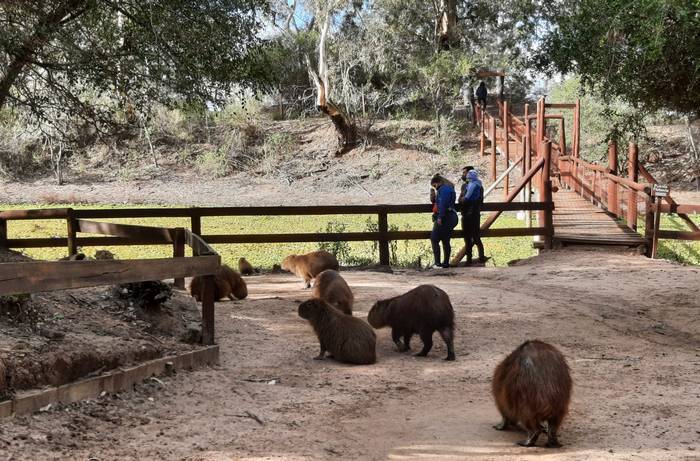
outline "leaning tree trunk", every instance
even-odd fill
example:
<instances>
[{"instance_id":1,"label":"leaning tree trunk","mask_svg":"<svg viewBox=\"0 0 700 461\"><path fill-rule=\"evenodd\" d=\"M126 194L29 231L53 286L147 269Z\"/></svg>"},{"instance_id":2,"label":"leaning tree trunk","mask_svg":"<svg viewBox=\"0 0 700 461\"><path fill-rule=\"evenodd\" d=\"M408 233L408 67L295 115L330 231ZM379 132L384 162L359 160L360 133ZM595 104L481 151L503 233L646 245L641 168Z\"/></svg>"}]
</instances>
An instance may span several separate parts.
<instances>
[{"instance_id":1,"label":"leaning tree trunk","mask_svg":"<svg viewBox=\"0 0 700 461\"><path fill-rule=\"evenodd\" d=\"M341 155L347 152L356 146L357 142L357 132L355 123L348 117L342 109L331 101L329 97L329 93L328 70L326 60L325 44L329 25L330 14L328 14L322 28L319 43L318 72L314 71L309 58L306 56L308 70L317 90L317 108L329 117L333 123L338 137L339 148L335 155Z\"/></svg>"},{"instance_id":2,"label":"leaning tree trunk","mask_svg":"<svg viewBox=\"0 0 700 461\"><path fill-rule=\"evenodd\" d=\"M438 50L447 50L453 47L457 41L457 35L456 31L457 25L457 0L440 0L440 10L437 18L436 29L436 42Z\"/></svg>"}]
</instances>

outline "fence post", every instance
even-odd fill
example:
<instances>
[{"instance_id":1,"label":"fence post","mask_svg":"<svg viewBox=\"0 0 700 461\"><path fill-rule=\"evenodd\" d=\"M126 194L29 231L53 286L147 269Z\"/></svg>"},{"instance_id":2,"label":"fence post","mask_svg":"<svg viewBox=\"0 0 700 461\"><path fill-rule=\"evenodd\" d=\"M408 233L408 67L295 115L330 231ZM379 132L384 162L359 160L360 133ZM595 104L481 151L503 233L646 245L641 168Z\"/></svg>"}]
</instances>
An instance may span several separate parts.
<instances>
[{"instance_id":1,"label":"fence post","mask_svg":"<svg viewBox=\"0 0 700 461\"><path fill-rule=\"evenodd\" d=\"M572 155L575 157L580 158L580 98L577 98L574 109L574 118L573 137L574 139L572 149Z\"/></svg>"},{"instance_id":2,"label":"fence post","mask_svg":"<svg viewBox=\"0 0 700 461\"><path fill-rule=\"evenodd\" d=\"M504 164L505 168L504 171L510 167L509 162L510 162L509 141L509 127L510 123L508 111L509 111L509 105L507 101L504 101L503 103L504 119L503 117L504 140ZM509 195L509 174L504 177L504 192L506 199Z\"/></svg>"},{"instance_id":3,"label":"fence post","mask_svg":"<svg viewBox=\"0 0 700 461\"><path fill-rule=\"evenodd\" d=\"M176 258L185 256L185 240L184 229L180 228L175 228L177 229L173 229L173 257ZM174 278L174 284L177 288L181 289L185 289L185 282L184 278Z\"/></svg>"},{"instance_id":4,"label":"fence post","mask_svg":"<svg viewBox=\"0 0 700 461\"><path fill-rule=\"evenodd\" d=\"M202 299L202 343L205 345L211 345L215 344L215 338L214 334L215 324L215 301L216 284L214 275L205 275L202 280L203 284Z\"/></svg>"},{"instance_id":5,"label":"fence post","mask_svg":"<svg viewBox=\"0 0 700 461\"><path fill-rule=\"evenodd\" d=\"M660 228L661 208L662 197L656 197L655 205L655 210L653 228L651 258L654 259L656 258L658 250L658 233Z\"/></svg>"},{"instance_id":6,"label":"fence post","mask_svg":"<svg viewBox=\"0 0 700 461\"><path fill-rule=\"evenodd\" d=\"M496 137L497 130L496 129L496 122L494 118L491 118L491 171L492 181L495 182L497 178L496 150L497 146Z\"/></svg>"},{"instance_id":7,"label":"fence post","mask_svg":"<svg viewBox=\"0 0 700 461\"><path fill-rule=\"evenodd\" d=\"M620 213L620 209L618 199L618 185L616 181L608 179L608 210L617 217ZM617 144L615 141L611 140L608 147L608 167L611 175L617 176L617 167L618 159Z\"/></svg>"},{"instance_id":8,"label":"fence post","mask_svg":"<svg viewBox=\"0 0 700 461\"><path fill-rule=\"evenodd\" d=\"M378 213L378 230L380 234L378 242L379 250L379 259L380 265L386 266L390 266L390 252L389 241L387 236L388 228L388 210L383 206Z\"/></svg>"},{"instance_id":9,"label":"fence post","mask_svg":"<svg viewBox=\"0 0 700 461\"><path fill-rule=\"evenodd\" d=\"M627 224L630 229L637 231L637 193L634 189L630 189L628 192ZM634 182L638 182L638 148L635 143L629 142L628 159L628 179Z\"/></svg>"},{"instance_id":10,"label":"fence post","mask_svg":"<svg viewBox=\"0 0 700 461\"><path fill-rule=\"evenodd\" d=\"M543 194L542 201L549 205L544 212L544 219L545 237L544 242L546 248L551 249L553 246L553 237L554 233L553 222L553 211L551 207L552 201L552 183L550 178L551 166L551 141L542 142L542 150L544 158L544 163L542 171L542 188Z\"/></svg>"},{"instance_id":11,"label":"fence post","mask_svg":"<svg viewBox=\"0 0 700 461\"><path fill-rule=\"evenodd\" d=\"M201 228L201 216L195 206L191 210L192 214L190 218L191 218L191 232L196 235L201 236L202 229Z\"/></svg>"},{"instance_id":12,"label":"fence post","mask_svg":"<svg viewBox=\"0 0 700 461\"><path fill-rule=\"evenodd\" d=\"M78 222L74 215L74 211L71 207L67 211L67 247L69 256L73 256L77 254L77 242Z\"/></svg>"},{"instance_id":13,"label":"fence post","mask_svg":"<svg viewBox=\"0 0 700 461\"><path fill-rule=\"evenodd\" d=\"M560 155L565 156L567 155L566 150L566 142L565 125L564 118L560 119Z\"/></svg>"},{"instance_id":14,"label":"fence post","mask_svg":"<svg viewBox=\"0 0 700 461\"><path fill-rule=\"evenodd\" d=\"M483 157L485 154L485 126L483 122L483 118L482 117L480 124L480 157Z\"/></svg>"},{"instance_id":15,"label":"fence post","mask_svg":"<svg viewBox=\"0 0 700 461\"><path fill-rule=\"evenodd\" d=\"M4 219L0 219L0 248L7 248L8 233L8 229L7 220Z\"/></svg>"},{"instance_id":16,"label":"fence post","mask_svg":"<svg viewBox=\"0 0 700 461\"><path fill-rule=\"evenodd\" d=\"M644 235L646 242L646 256L652 257L653 253L654 227L655 223L654 219L655 215L655 211L654 202L652 197L650 193L645 193L645 235Z\"/></svg>"}]
</instances>

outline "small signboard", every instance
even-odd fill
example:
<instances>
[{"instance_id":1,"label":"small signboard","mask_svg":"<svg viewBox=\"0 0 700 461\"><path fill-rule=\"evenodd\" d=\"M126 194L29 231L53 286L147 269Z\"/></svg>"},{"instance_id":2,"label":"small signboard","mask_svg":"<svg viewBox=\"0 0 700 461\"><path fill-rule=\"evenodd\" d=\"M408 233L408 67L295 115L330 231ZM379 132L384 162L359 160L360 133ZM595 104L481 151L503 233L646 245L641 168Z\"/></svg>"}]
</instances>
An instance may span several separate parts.
<instances>
[{"instance_id":1,"label":"small signboard","mask_svg":"<svg viewBox=\"0 0 700 461\"><path fill-rule=\"evenodd\" d=\"M656 197L665 197L669 195L669 186L665 185L658 185L658 184L654 186L653 190Z\"/></svg>"}]
</instances>

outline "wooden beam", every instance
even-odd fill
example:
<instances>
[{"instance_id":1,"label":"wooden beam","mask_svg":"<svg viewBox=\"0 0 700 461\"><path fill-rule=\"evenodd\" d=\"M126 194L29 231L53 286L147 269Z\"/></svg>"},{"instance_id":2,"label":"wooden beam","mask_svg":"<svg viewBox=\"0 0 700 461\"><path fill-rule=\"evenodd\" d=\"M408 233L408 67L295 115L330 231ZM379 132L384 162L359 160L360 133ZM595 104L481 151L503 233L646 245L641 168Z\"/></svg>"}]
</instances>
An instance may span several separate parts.
<instances>
[{"instance_id":1,"label":"wooden beam","mask_svg":"<svg viewBox=\"0 0 700 461\"><path fill-rule=\"evenodd\" d=\"M67 219L70 209L66 208L52 208L50 209L40 209L18 210L7 210L0 212L0 219L9 220L28 220L51 219Z\"/></svg>"},{"instance_id":2,"label":"wooden beam","mask_svg":"<svg viewBox=\"0 0 700 461\"><path fill-rule=\"evenodd\" d=\"M125 283L212 274L220 267L220 259L218 255L192 258L165 259L76 261L4 263L0 264L0 295L9 294L31 293Z\"/></svg>"},{"instance_id":3,"label":"wooden beam","mask_svg":"<svg viewBox=\"0 0 700 461\"><path fill-rule=\"evenodd\" d=\"M141 239L141 238L162 243L174 243L173 230L164 228L136 225L131 225L83 220L78 220L79 232L128 238Z\"/></svg>"},{"instance_id":4,"label":"wooden beam","mask_svg":"<svg viewBox=\"0 0 700 461\"><path fill-rule=\"evenodd\" d=\"M672 239L683 240L700 241L700 232L677 231L663 230L658 230L658 239Z\"/></svg>"},{"instance_id":5,"label":"wooden beam","mask_svg":"<svg viewBox=\"0 0 700 461\"><path fill-rule=\"evenodd\" d=\"M545 106L546 108L561 109L575 109L577 104L573 103L546 103Z\"/></svg>"}]
</instances>

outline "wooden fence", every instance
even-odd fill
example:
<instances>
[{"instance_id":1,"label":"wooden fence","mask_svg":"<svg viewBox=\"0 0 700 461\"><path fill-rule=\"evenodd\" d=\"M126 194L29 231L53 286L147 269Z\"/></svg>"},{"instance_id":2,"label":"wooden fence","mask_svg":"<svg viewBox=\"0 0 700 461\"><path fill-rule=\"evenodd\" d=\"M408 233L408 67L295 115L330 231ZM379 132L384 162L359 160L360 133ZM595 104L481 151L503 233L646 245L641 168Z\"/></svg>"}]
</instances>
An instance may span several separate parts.
<instances>
[{"instance_id":1,"label":"wooden fence","mask_svg":"<svg viewBox=\"0 0 700 461\"><path fill-rule=\"evenodd\" d=\"M12 247L13 240L7 240L7 221L22 219L67 219L68 239L21 239L15 242L25 243L35 247L46 247L67 245L70 254L75 254L80 241L76 236L79 231L109 236L90 238L100 244L104 241L120 244L124 242L165 242L174 244L174 258L126 260L41 261L0 263L0 295L40 292L174 278L179 286L184 286L184 277L203 276L202 311L202 342L207 345L214 344L214 323L215 284L214 275L220 266L220 257L201 237L187 229L181 228L170 229L97 222L78 219L74 209L49 209L45 210L13 210L0 213L0 246ZM192 249L193 257L184 257L185 244Z\"/></svg>"},{"instance_id":2,"label":"wooden fence","mask_svg":"<svg viewBox=\"0 0 700 461\"><path fill-rule=\"evenodd\" d=\"M396 240L422 240L430 238L430 231L389 231L388 214L420 213L428 215L432 208L430 204L410 204L405 205L294 206L266 207L209 207L102 209L70 209L11 210L0 212L0 246L18 248L66 247L69 254L76 254L79 247L159 244L173 245L173 257L184 257L185 243L196 245L217 244L355 241L378 241L380 265L390 265L390 242ZM202 220L207 217L237 216L326 215L373 215L377 216L378 230L373 232L311 233L238 234L202 234ZM8 222L15 220L34 220L57 219L66 221L67 237L8 239ZM92 221L87 219L140 218L190 218L190 230L186 231L185 240L177 231L141 226L121 225ZM551 217L553 206L551 201L530 203L503 202L483 203L482 210L496 215L508 211L538 211ZM541 236L549 239L553 233L551 226L491 229L486 227L481 236L486 237ZM81 233L96 233L110 235L99 237L77 235ZM461 231L453 231L453 238L464 236ZM487 227L491 226L495 218L492 214ZM201 244L197 239L200 234L202 240ZM190 242L187 238L196 240Z\"/></svg>"}]
</instances>

